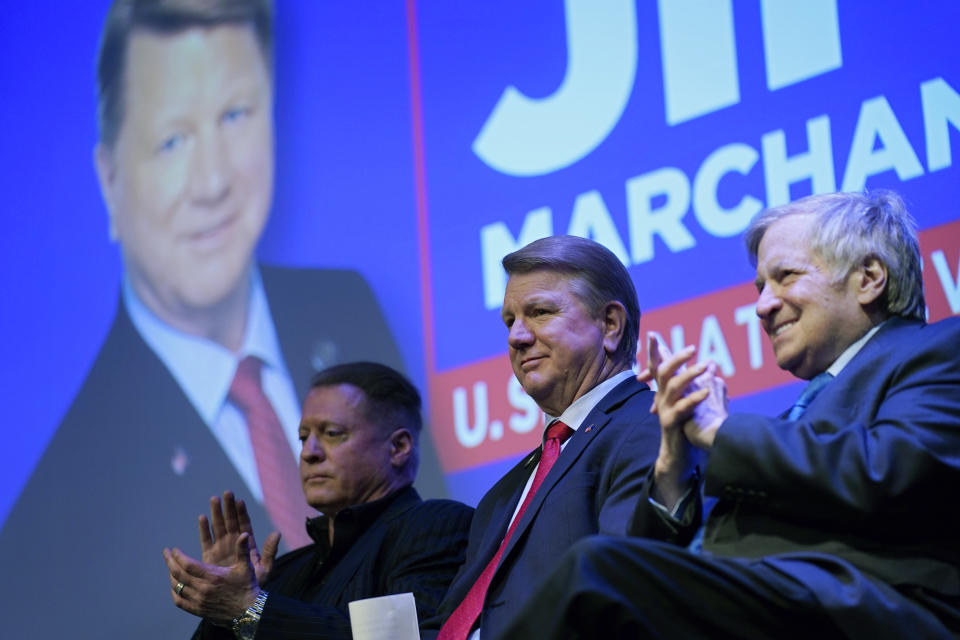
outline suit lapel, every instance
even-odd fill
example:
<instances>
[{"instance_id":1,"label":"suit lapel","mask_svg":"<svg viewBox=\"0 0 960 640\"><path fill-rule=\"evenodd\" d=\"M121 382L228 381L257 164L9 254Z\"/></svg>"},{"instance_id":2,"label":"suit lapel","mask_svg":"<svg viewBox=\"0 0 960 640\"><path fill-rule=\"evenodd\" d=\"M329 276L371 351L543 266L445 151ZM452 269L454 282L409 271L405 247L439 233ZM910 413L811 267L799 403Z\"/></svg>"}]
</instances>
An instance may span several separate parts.
<instances>
[{"instance_id":1,"label":"suit lapel","mask_svg":"<svg viewBox=\"0 0 960 640\"><path fill-rule=\"evenodd\" d=\"M121 300L117 313L116 322L110 338L123 348L124 373L112 383L116 389L124 389L119 394L132 416L136 407L146 407L156 403L156 398L163 398L163 405L140 419L145 422L155 424L151 429L144 428L145 436L156 439L158 444L152 452L162 456L161 465L166 463L171 472L181 476L193 484L207 478L219 478L223 486L204 486L204 491L220 492L225 488L241 489L245 486L222 450L217 440L163 362L146 343L134 327ZM183 467L169 461L171 457L179 454L184 456ZM150 380L150 385L138 384L142 380ZM104 346L105 351L113 348L113 344ZM110 357L121 358L120 354Z\"/></svg>"},{"instance_id":2,"label":"suit lapel","mask_svg":"<svg viewBox=\"0 0 960 640\"><path fill-rule=\"evenodd\" d=\"M873 389L879 374L885 371L883 364L888 358L888 353L898 342L897 334L906 326L920 325L918 321L900 317L892 317L881 327L840 372L835 380L825 387L816 397L804 414L805 419L815 423L815 428L821 423L816 420L819 415L829 416L829 420L822 421L823 425L846 424L856 416L870 410L864 407L864 403L878 404L884 398L882 394L862 392L868 388Z\"/></svg>"},{"instance_id":3,"label":"suit lapel","mask_svg":"<svg viewBox=\"0 0 960 640\"><path fill-rule=\"evenodd\" d=\"M286 292L282 284L281 270L260 264L260 271L269 310L285 365L289 373L299 400L302 404L306 396L311 379L317 371L311 364L311 343L315 340L316 332L299 324L301 314L290 311L299 307L295 302L286 300L284 296ZM299 295L308 295L300 290ZM311 319L316 320L311 314Z\"/></svg>"},{"instance_id":4,"label":"suit lapel","mask_svg":"<svg viewBox=\"0 0 960 640\"><path fill-rule=\"evenodd\" d=\"M483 530L476 557L484 559L483 563L476 566L476 575L471 578L471 582L478 576L488 561L495 555L508 528L512 516L518 505L520 497L531 472L539 460L542 451L538 448L527 455L505 475L489 493L497 497L494 504L489 507L489 518L482 518L491 524ZM475 516L474 521L480 521Z\"/></svg>"},{"instance_id":5,"label":"suit lapel","mask_svg":"<svg viewBox=\"0 0 960 640\"><path fill-rule=\"evenodd\" d=\"M121 299L118 308L114 326L103 350L105 357L114 362L125 362L121 371L109 373L116 377L110 385L127 408L123 412L133 415L141 413L143 407L156 406L156 398L164 398L162 406L142 417L141 432L145 441L144 449L160 457L154 462L160 473L151 477L165 479L161 503L186 502L180 506L191 511L201 508L206 497L231 488L239 497L247 493L246 484L226 455L213 434L165 365L142 338L130 319ZM262 505L252 497L245 501L256 530L269 530L272 525ZM146 466L142 463L137 475L145 473ZM139 384L142 380L150 381L149 385ZM177 512L170 506L169 513ZM152 440L153 446L145 445Z\"/></svg>"},{"instance_id":6,"label":"suit lapel","mask_svg":"<svg viewBox=\"0 0 960 640\"><path fill-rule=\"evenodd\" d=\"M537 516L548 494L570 471L574 465L601 431L610 421L613 411L630 397L648 387L630 377L616 386L604 396L590 412L568 442L524 513L505 550L499 566L503 565L506 560ZM526 470L526 479L535 463L533 461ZM511 513L506 516L509 521Z\"/></svg>"}]
</instances>

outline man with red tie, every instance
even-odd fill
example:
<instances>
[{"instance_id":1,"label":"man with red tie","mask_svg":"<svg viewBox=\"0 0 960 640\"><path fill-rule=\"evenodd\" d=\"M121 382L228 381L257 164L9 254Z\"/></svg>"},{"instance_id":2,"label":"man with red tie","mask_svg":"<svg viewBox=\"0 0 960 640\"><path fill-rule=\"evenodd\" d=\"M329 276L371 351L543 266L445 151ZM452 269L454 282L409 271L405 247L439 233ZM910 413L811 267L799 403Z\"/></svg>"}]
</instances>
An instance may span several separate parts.
<instances>
[{"instance_id":1,"label":"man with red tie","mask_svg":"<svg viewBox=\"0 0 960 640\"><path fill-rule=\"evenodd\" d=\"M436 618L421 621L422 637L446 640L496 636L551 568L556 558L576 540L595 533L624 534L647 471L657 452L660 428L649 410L654 393L636 379L631 369L635 359L640 313L636 293L629 274L613 253L594 241L572 236L555 236L538 240L502 259L508 278L502 310L512 368L520 384L546 414L541 446L525 457L487 492L478 505L471 528L466 561L452 584Z\"/></svg>"}]
</instances>

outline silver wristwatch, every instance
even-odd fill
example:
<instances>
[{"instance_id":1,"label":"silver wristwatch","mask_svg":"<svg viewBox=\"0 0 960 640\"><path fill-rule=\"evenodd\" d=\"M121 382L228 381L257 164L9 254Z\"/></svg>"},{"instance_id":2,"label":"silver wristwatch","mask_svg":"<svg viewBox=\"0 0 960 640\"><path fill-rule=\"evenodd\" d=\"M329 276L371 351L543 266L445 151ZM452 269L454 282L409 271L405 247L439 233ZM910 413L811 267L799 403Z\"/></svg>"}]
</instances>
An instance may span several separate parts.
<instances>
[{"instance_id":1,"label":"silver wristwatch","mask_svg":"<svg viewBox=\"0 0 960 640\"><path fill-rule=\"evenodd\" d=\"M261 615L268 595L266 591L261 590L252 605L246 609L244 613L233 619L232 626L232 630L235 636L239 640L254 640Z\"/></svg>"}]
</instances>

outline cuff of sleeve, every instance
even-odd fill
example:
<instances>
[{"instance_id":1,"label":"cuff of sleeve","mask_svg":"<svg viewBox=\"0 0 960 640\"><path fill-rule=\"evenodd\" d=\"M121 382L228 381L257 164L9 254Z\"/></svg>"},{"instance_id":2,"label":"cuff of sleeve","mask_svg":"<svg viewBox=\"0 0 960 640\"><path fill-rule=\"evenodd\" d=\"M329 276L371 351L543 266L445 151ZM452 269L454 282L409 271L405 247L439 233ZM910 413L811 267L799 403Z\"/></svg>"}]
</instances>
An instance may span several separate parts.
<instances>
[{"instance_id":1,"label":"cuff of sleeve","mask_svg":"<svg viewBox=\"0 0 960 640\"><path fill-rule=\"evenodd\" d=\"M691 518L690 509L691 505L695 503L701 480L700 470L698 465L694 470L689 479L687 488L683 495L671 511L652 497L648 497L648 501L661 517L677 527L685 526Z\"/></svg>"}]
</instances>

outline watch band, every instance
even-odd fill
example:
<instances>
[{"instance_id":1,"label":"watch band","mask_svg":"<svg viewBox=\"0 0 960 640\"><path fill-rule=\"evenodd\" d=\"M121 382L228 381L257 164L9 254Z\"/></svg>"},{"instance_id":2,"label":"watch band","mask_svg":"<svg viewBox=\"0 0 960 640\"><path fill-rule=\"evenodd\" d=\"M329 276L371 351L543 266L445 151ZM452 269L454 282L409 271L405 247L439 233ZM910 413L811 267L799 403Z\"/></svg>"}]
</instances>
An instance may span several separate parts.
<instances>
[{"instance_id":1,"label":"watch band","mask_svg":"<svg viewBox=\"0 0 960 640\"><path fill-rule=\"evenodd\" d=\"M239 640L253 640L268 596L266 591L261 590L257 596L253 604L245 610L243 614L234 619L232 623L232 630L235 637Z\"/></svg>"}]
</instances>

